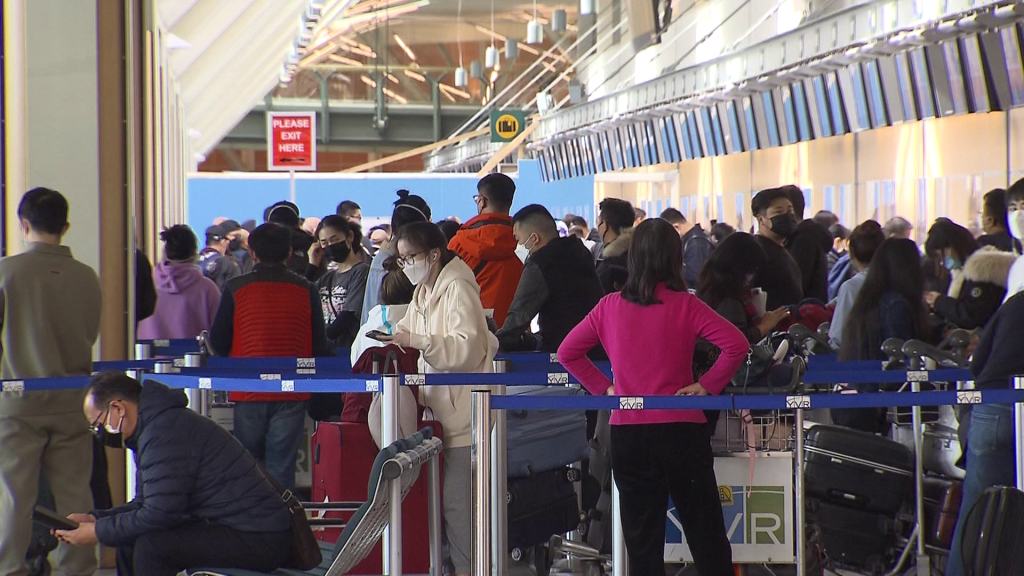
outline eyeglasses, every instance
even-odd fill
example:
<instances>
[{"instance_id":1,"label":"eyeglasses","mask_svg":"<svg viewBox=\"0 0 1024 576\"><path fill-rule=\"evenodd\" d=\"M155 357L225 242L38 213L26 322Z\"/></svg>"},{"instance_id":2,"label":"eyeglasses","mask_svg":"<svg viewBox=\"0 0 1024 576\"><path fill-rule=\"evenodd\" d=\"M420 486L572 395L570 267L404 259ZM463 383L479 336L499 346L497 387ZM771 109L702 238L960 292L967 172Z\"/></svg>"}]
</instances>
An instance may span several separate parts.
<instances>
[{"instance_id":1,"label":"eyeglasses","mask_svg":"<svg viewBox=\"0 0 1024 576\"><path fill-rule=\"evenodd\" d=\"M104 418L104 415L109 413L109 407L102 412L101 412L95 420L91 423L89 427L90 431L93 435L98 435L101 427L103 426L102 422Z\"/></svg>"},{"instance_id":2,"label":"eyeglasses","mask_svg":"<svg viewBox=\"0 0 1024 576\"><path fill-rule=\"evenodd\" d=\"M425 253L426 252L418 252L420 253L411 254L407 256L397 258L397 263L403 268L411 266L415 263L415 257Z\"/></svg>"}]
</instances>

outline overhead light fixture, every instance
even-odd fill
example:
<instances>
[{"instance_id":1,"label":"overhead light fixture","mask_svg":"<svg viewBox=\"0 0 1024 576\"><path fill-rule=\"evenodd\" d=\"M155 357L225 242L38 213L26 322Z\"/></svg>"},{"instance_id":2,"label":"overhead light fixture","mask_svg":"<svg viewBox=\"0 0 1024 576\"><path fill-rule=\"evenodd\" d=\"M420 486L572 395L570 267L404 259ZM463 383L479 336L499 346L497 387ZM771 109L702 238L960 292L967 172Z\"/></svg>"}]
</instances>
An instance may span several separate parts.
<instances>
[{"instance_id":1,"label":"overhead light fixture","mask_svg":"<svg viewBox=\"0 0 1024 576\"><path fill-rule=\"evenodd\" d=\"M329 54L328 59L334 62L341 64L353 66L365 66L362 62L346 57L334 54Z\"/></svg>"},{"instance_id":2,"label":"overhead light fixture","mask_svg":"<svg viewBox=\"0 0 1024 576\"><path fill-rule=\"evenodd\" d=\"M397 77L390 73L387 73L386 75L388 79L394 83L395 84L400 84L400 83Z\"/></svg>"},{"instance_id":3,"label":"overhead light fixture","mask_svg":"<svg viewBox=\"0 0 1024 576\"><path fill-rule=\"evenodd\" d=\"M443 83L439 83L439 88L444 92L467 99L471 99L472 98L471 94L467 92L453 87L449 85Z\"/></svg>"},{"instance_id":4,"label":"overhead light fixture","mask_svg":"<svg viewBox=\"0 0 1024 576\"><path fill-rule=\"evenodd\" d=\"M518 57L519 49L519 45L516 41L511 39L507 39L505 47L505 60L514 60Z\"/></svg>"},{"instance_id":5,"label":"overhead light fixture","mask_svg":"<svg viewBox=\"0 0 1024 576\"><path fill-rule=\"evenodd\" d=\"M465 87L468 83L468 74L466 68L460 67L455 70L455 86L460 87Z\"/></svg>"},{"instance_id":6,"label":"overhead light fixture","mask_svg":"<svg viewBox=\"0 0 1024 576\"><path fill-rule=\"evenodd\" d=\"M518 56L518 49L522 49L524 51L536 56L540 56L540 52L524 43L512 40L501 34L480 25L475 25L475 29L500 41L506 42L506 53L510 41L518 47L515 52L515 56L510 56L506 55L506 58L513 58Z\"/></svg>"},{"instance_id":7,"label":"overhead light fixture","mask_svg":"<svg viewBox=\"0 0 1024 576\"><path fill-rule=\"evenodd\" d=\"M443 90L440 90L440 93L447 98L450 102L455 103L456 101L455 97L447 91Z\"/></svg>"},{"instance_id":8,"label":"overhead light fixture","mask_svg":"<svg viewBox=\"0 0 1024 576\"><path fill-rule=\"evenodd\" d=\"M536 20L531 20L528 25L527 30L527 44L533 45L541 43L543 40L543 29L541 24Z\"/></svg>"},{"instance_id":9,"label":"overhead light fixture","mask_svg":"<svg viewBox=\"0 0 1024 576\"><path fill-rule=\"evenodd\" d=\"M498 63L499 57L498 50L492 45L487 48L485 52L485 66L488 68L494 68Z\"/></svg>"},{"instance_id":10,"label":"overhead light fixture","mask_svg":"<svg viewBox=\"0 0 1024 576\"><path fill-rule=\"evenodd\" d=\"M580 9L579 14L583 16L589 15L594 12L594 0L581 0L580 5Z\"/></svg>"},{"instance_id":11,"label":"overhead light fixture","mask_svg":"<svg viewBox=\"0 0 1024 576\"><path fill-rule=\"evenodd\" d=\"M365 75L361 75L360 77L361 81L362 81L369 86L375 88L377 87L377 82L371 78Z\"/></svg>"},{"instance_id":12,"label":"overhead light fixture","mask_svg":"<svg viewBox=\"0 0 1024 576\"><path fill-rule=\"evenodd\" d=\"M390 98L401 104L407 104L408 100L404 97L400 95L385 87L383 90L384 94Z\"/></svg>"},{"instance_id":13,"label":"overhead light fixture","mask_svg":"<svg viewBox=\"0 0 1024 576\"><path fill-rule=\"evenodd\" d=\"M566 31L567 27L567 12L563 9L559 8L554 10L552 14L551 25L553 31L558 33Z\"/></svg>"},{"instance_id":14,"label":"overhead light fixture","mask_svg":"<svg viewBox=\"0 0 1024 576\"><path fill-rule=\"evenodd\" d=\"M472 78L481 79L483 78L483 67L480 61L476 60L471 62L470 71L470 75Z\"/></svg>"},{"instance_id":15,"label":"overhead light fixture","mask_svg":"<svg viewBox=\"0 0 1024 576\"><path fill-rule=\"evenodd\" d=\"M416 56L410 48L397 33L393 35L397 43L412 61L416 62Z\"/></svg>"},{"instance_id":16,"label":"overhead light fixture","mask_svg":"<svg viewBox=\"0 0 1024 576\"><path fill-rule=\"evenodd\" d=\"M491 72L490 78L490 82L492 83L496 82L497 79L499 75L499 73L496 69Z\"/></svg>"},{"instance_id":17,"label":"overhead light fixture","mask_svg":"<svg viewBox=\"0 0 1024 576\"><path fill-rule=\"evenodd\" d=\"M412 78L421 82L426 82L426 77L420 73L410 70L404 70L404 74L408 77Z\"/></svg>"}]
</instances>

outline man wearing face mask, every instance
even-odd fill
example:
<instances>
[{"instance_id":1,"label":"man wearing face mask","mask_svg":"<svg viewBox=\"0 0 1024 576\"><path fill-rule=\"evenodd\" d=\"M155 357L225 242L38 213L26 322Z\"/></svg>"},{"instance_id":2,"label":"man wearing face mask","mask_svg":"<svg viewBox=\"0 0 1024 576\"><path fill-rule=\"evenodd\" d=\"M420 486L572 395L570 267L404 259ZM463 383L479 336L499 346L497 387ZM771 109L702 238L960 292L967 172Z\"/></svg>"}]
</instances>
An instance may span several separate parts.
<instances>
[{"instance_id":1,"label":"man wearing face mask","mask_svg":"<svg viewBox=\"0 0 1024 576\"><path fill-rule=\"evenodd\" d=\"M605 198L599 205L599 221L597 230L601 236L603 245L597 264L597 271L604 292L608 294L619 291L625 284L628 274L628 255L633 235L634 209L628 201L614 198Z\"/></svg>"},{"instance_id":2,"label":"man wearing face mask","mask_svg":"<svg viewBox=\"0 0 1024 576\"><path fill-rule=\"evenodd\" d=\"M983 208L979 220L980 227L984 234L977 239L980 246L991 246L1003 252L1012 252L1018 255L1022 255L1021 242L1011 235L1009 228L1007 199L1008 191L1001 189L995 189L990 191L983 196Z\"/></svg>"},{"instance_id":3,"label":"man wearing face mask","mask_svg":"<svg viewBox=\"0 0 1024 576\"><path fill-rule=\"evenodd\" d=\"M823 303L828 302L828 277L829 267L828 258L833 247L834 239L827 226L814 219L804 219L805 203L803 191L795 186L782 187L789 196L797 223L792 233L787 236L785 246L800 270L803 298L815 299Z\"/></svg>"},{"instance_id":4,"label":"man wearing face mask","mask_svg":"<svg viewBox=\"0 0 1024 576\"><path fill-rule=\"evenodd\" d=\"M775 310L783 306L799 304L804 298L801 271L797 263L785 248L785 241L797 229L797 221L792 201L785 187L760 191L754 197L750 206L758 224L756 239L767 254L767 264L753 281L752 286L759 287L767 293L766 310Z\"/></svg>"},{"instance_id":5,"label":"man wearing face mask","mask_svg":"<svg viewBox=\"0 0 1024 576\"><path fill-rule=\"evenodd\" d=\"M200 252L198 264L206 277L214 281L222 291L230 280L241 275L242 271L240 265L229 252L232 240L228 237L230 232L224 226L226 222L206 229L206 247Z\"/></svg>"},{"instance_id":6,"label":"man wearing face mask","mask_svg":"<svg viewBox=\"0 0 1024 576\"><path fill-rule=\"evenodd\" d=\"M566 336L597 304L604 295L591 254L578 237L571 235L563 238L558 235L554 219L546 208L540 205L530 205L519 211L513 219L513 232L518 242L516 253L526 264L505 323L497 333L500 349L507 352L556 352ZM531 323L536 316L541 331L535 335L530 331Z\"/></svg>"},{"instance_id":7,"label":"man wearing face mask","mask_svg":"<svg viewBox=\"0 0 1024 576\"><path fill-rule=\"evenodd\" d=\"M75 530L55 532L60 541L77 546L94 546L97 542L117 549L118 575L173 576L184 570L209 566L271 572L285 563L291 545L289 512L275 489L257 466L255 460L228 432L209 419L187 408L186 394L150 380L143 385L121 372L107 371L92 377L82 410L95 435L108 447L132 449L138 471L136 498L122 506L104 510L79 509L68 517L80 525Z\"/></svg>"},{"instance_id":8,"label":"man wearing face mask","mask_svg":"<svg viewBox=\"0 0 1024 576\"><path fill-rule=\"evenodd\" d=\"M1007 192L1008 228L1010 233L1016 241L1024 242L1024 178L1014 183ZM1024 289L1024 255L1016 259L1009 272L1006 299L1007 299Z\"/></svg>"},{"instance_id":9,"label":"man wearing face mask","mask_svg":"<svg viewBox=\"0 0 1024 576\"><path fill-rule=\"evenodd\" d=\"M102 292L96 273L88 266L75 260L62 240L69 228L67 201L59 192L39 187L24 194L16 212L24 240L23 253L0 259L0 378L6 381L48 377L85 376L92 372L92 350L99 334ZM93 464L93 441L80 414L83 389L13 392L0 393L0 531L0 574L26 574L25 560L32 536L31 511L37 500L41 475L46 478L56 502L57 513L63 515L94 506L89 477ZM95 549L70 549L64 545L56 552L60 571L75 576L92 574L96 568Z\"/></svg>"}]
</instances>

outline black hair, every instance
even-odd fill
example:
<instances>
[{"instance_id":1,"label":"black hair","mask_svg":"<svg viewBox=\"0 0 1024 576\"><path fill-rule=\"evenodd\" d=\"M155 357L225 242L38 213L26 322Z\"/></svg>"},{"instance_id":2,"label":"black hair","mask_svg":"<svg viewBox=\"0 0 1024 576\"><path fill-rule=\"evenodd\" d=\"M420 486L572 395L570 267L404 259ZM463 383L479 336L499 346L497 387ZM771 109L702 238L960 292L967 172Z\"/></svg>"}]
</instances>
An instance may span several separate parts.
<instances>
[{"instance_id":1,"label":"black hair","mask_svg":"<svg viewBox=\"0 0 1024 576\"><path fill-rule=\"evenodd\" d=\"M531 204L518 211L513 218L513 224L526 225L535 229L536 231L550 235L558 235L558 230L554 218L545 206L537 204Z\"/></svg>"},{"instance_id":2,"label":"black hair","mask_svg":"<svg viewBox=\"0 0 1024 576\"><path fill-rule=\"evenodd\" d=\"M813 218L814 221L829 229L833 226L839 225L839 219L835 214L827 210L818 211ZM802 199L802 192L801 197Z\"/></svg>"},{"instance_id":3,"label":"black hair","mask_svg":"<svg viewBox=\"0 0 1024 576\"><path fill-rule=\"evenodd\" d=\"M350 217L357 211L361 211L360 205L353 201L349 200L344 200L336 207L336 215L343 217Z\"/></svg>"},{"instance_id":4,"label":"black hair","mask_svg":"<svg viewBox=\"0 0 1024 576\"><path fill-rule=\"evenodd\" d=\"M681 274L683 266L682 245L679 241L678 234L670 224L660 219L650 219L643 222L636 228L628 255L628 278L621 292L622 299L641 306L647 306L661 303L656 296L656 288L663 283L670 291L687 292L687 285Z\"/></svg>"},{"instance_id":5,"label":"black hair","mask_svg":"<svg viewBox=\"0 0 1024 576\"><path fill-rule=\"evenodd\" d=\"M640 208L634 208L634 220L644 220L648 217L646 211Z\"/></svg>"},{"instance_id":6,"label":"black hair","mask_svg":"<svg viewBox=\"0 0 1024 576\"><path fill-rule=\"evenodd\" d=\"M478 193L484 196L498 208L503 211L508 212L513 203L516 187L514 181L510 177L505 174L499 173L493 173L485 176L478 182L477 187Z\"/></svg>"},{"instance_id":7,"label":"black hair","mask_svg":"<svg viewBox=\"0 0 1024 576\"><path fill-rule=\"evenodd\" d=\"M284 226L273 222L269 222L255 228L250 235L248 241L249 246L255 256L262 264L280 264L285 262L291 254L292 235L290 230Z\"/></svg>"},{"instance_id":8,"label":"black hair","mask_svg":"<svg viewBox=\"0 0 1024 576\"><path fill-rule=\"evenodd\" d=\"M747 277L752 275L757 276L766 265L767 254L754 237L746 233L738 232L730 235L720 242L710 254L699 274L697 296L715 310L723 300L732 299L742 301L747 289Z\"/></svg>"},{"instance_id":9,"label":"black hair","mask_svg":"<svg viewBox=\"0 0 1024 576\"><path fill-rule=\"evenodd\" d=\"M567 215L565 222L569 227L575 226L579 226L589 231L589 226L587 221L583 217L574 215L570 219Z\"/></svg>"},{"instance_id":10,"label":"black hair","mask_svg":"<svg viewBox=\"0 0 1024 576\"><path fill-rule=\"evenodd\" d=\"M672 224L683 224L687 222L685 217L678 209L672 208L667 208L660 214L660 218Z\"/></svg>"},{"instance_id":11,"label":"black hair","mask_svg":"<svg viewBox=\"0 0 1024 576\"><path fill-rule=\"evenodd\" d=\"M847 240L852 232L843 225L837 223L827 227L829 232L834 239ZM818 222L817 219L814 220L820 224L822 223Z\"/></svg>"},{"instance_id":12,"label":"black hair","mask_svg":"<svg viewBox=\"0 0 1024 576\"><path fill-rule=\"evenodd\" d=\"M929 230L925 246L926 253L934 257L939 258L943 250L948 248L952 250L963 264L980 246L969 230L947 218L938 218Z\"/></svg>"},{"instance_id":13,"label":"black hair","mask_svg":"<svg viewBox=\"0 0 1024 576\"><path fill-rule=\"evenodd\" d=\"M436 224L441 230L449 242L456 236L461 227L457 222L448 219L437 222Z\"/></svg>"},{"instance_id":14,"label":"black hair","mask_svg":"<svg viewBox=\"0 0 1024 576\"><path fill-rule=\"evenodd\" d=\"M37 187L25 193L20 201L17 211L18 218L27 221L32 230L40 233L51 234L62 234L67 226L69 208L67 200L61 193L47 188Z\"/></svg>"},{"instance_id":15,"label":"black hair","mask_svg":"<svg viewBox=\"0 0 1024 576\"><path fill-rule=\"evenodd\" d=\"M1004 230L1009 229L1007 204L1008 194L1006 190L1002 189L994 189L983 195L983 215L990 217L994 220L995 226Z\"/></svg>"},{"instance_id":16,"label":"black hair","mask_svg":"<svg viewBox=\"0 0 1024 576\"><path fill-rule=\"evenodd\" d=\"M885 240L885 235L880 224L876 221L872 220L868 220L857 226L849 235L849 251L852 258L865 265L869 265L878 248Z\"/></svg>"},{"instance_id":17,"label":"black hair","mask_svg":"<svg viewBox=\"0 0 1024 576\"><path fill-rule=\"evenodd\" d=\"M319 243L319 235L322 229L329 227L338 231L345 235L352 234L351 247L353 251L357 251L361 249L362 239L363 237L361 227L348 221L347 218L339 215L328 215L323 218L315 231L315 241Z\"/></svg>"},{"instance_id":18,"label":"black hair","mask_svg":"<svg viewBox=\"0 0 1024 576\"><path fill-rule=\"evenodd\" d=\"M393 256L386 259L383 263L383 269L387 272L382 281L379 294L380 303L384 305L402 305L409 304L412 300L415 288L402 271L396 256Z\"/></svg>"},{"instance_id":19,"label":"black hair","mask_svg":"<svg viewBox=\"0 0 1024 576\"><path fill-rule=\"evenodd\" d=\"M784 198L788 199L792 202L790 196L785 188L771 188L759 192L752 198L751 205L751 211L755 217L762 215L766 212L772 203L779 199ZM794 206L794 211L796 210L796 206Z\"/></svg>"},{"instance_id":20,"label":"black hair","mask_svg":"<svg viewBox=\"0 0 1024 576\"><path fill-rule=\"evenodd\" d=\"M143 387L138 381L126 375L124 371L108 370L92 376L89 381L87 395L91 397L93 406L102 410L115 400L120 400L139 404Z\"/></svg>"},{"instance_id":21,"label":"black hair","mask_svg":"<svg viewBox=\"0 0 1024 576\"><path fill-rule=\"evenodd\" d=\"M716 222L711 228L710 234L716 242L721 242L726 238L736 232L735 228L724 222Z\"/></svg>"},{"instance_id":22,"label":"black hair","mask_svg":"<svg viewBox=\"0 0 1024 576\"><path fill-rule=\"evenodd\" d=\"M398 190L399 200L394 202L394 208L391 221L392 234L397 235L402 227L407 224L415 222L429 222L431 217L431 211L425 200L419 196L413 195L407 190Z\"/></svg>"},{"instance_id":23,"label":"black hair","mask_svg":"<svg viewBox=\"0 0 1024 576\"><path fill-rule=\"evenodd\" d=\"M265 210L264 216L265 222L270 222L275 223L292 228L299 228L301 225L301 221L298 208L294 203L286 201L281 201L272 205Z\"/></svg>"},{"instance_id":24,"label":"black hair","mask_svg":"<svg viewBox=\"0 0 1024 576\"><path fill-rule=\"evenodd\" d=\"M779 188L786 193L793 205L794 212L798 220L802 220L805 212L805 198L801 189L794 185L786 185Z\"/></svg>"},{"instance_id":25,"label":"black hair","mask_svg":"<svg viewBox=\"0 0 1024 576\"><path fill-rule=\"evenodd\" d=\"M413 222L402 227L396 237L396 250L398 242L403 241L422 251L427 252L437 249L441 254L441 263L442 267L446 265L454 258L454 254L448 250L448 241L439 227L431 222Z\"/></svg>"},{"instance_id":26,"label":"black hair","mask_svg":"<svg viewBox=\"0 0 1024 576\"><path fill-rule=\"evenodd\" d=\"M174 262L184 262L189 261L197 255L198 249L198 240L192 229L186 225L176 225L161 231L160 238L165 243L165 254L167 259Z\"/></svg>"},{"instance_id":27,"label":"black hair","mask_svg":"<svg viewBox=\"0 0 1024 576\"><path fill-rule=\"evenodd\" d=\"M1022 178L1012 184L1007 192L1007 203L1014 202L1019 202L1024 200L1024 178Z\"/></svg>"},{"instance_id":28,"label":"black hair","mask_svg":"<svg viewBox=\"0 0 1024 576\"><path fill-rule=\"evenodd\" d=\"M635 213L631 204L627 201L615 198L606 198L599 203L600 221L616 233L620 233L625 229L633 227L635 220Z\"/></svg>"},{"instance_id":29,"label":"black hair","mask_svg":"<svg viewBox=\"0 0 1024 576\"><path fill-rule=\"evenodd\" d=\"M879 308L881 297L888 292L896 292L909 303L913 317L914 338L924 337L927 332L927 314L923 304L924 277L920 264L920 254L916 244L910 239L890 238L882 242L875 253L868 268L868 273L847 318L842 340L842 348L839 355L839 360L869 360L882 359L881 346L881 325L879 317Z\"/></svg>"}]
</instances>

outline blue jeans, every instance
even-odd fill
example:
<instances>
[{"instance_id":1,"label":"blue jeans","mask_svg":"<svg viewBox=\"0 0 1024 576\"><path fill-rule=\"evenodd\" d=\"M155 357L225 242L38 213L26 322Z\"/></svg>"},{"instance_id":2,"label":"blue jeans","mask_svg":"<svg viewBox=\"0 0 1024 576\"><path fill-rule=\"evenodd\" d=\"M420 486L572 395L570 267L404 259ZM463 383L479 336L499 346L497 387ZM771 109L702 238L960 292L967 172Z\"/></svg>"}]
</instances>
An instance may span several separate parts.
<instances>
[{"instance_id":1,"label":"blue jeans","mask_svg":"<svg viewBox=\"0 0 1024 576\"><path fill-rule=\"evenodd\" d=\"M256 460L265 466L268 473L284 487L291 490L295 490L295 476L298 452L303 436L306 411L306 402L237 402L234 408L234 435Z\"/></svg>"},{"instance_id":2,"label":"blue jeans","mask_svg":"<svg viewBox=\"0 0 1024 576\"><path fill-rule=\"evenodd\" d=\"M961 548L964 524L972 509L986 489L993 486L1015 486L1016 472L1013 410L1011 406L989 404L972 406L968 435L966 458L966 475L960 512L953 537L952 548L946 570L946 576L964 576Z\"/></svg>"}]
</instances>

